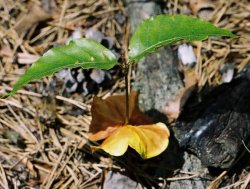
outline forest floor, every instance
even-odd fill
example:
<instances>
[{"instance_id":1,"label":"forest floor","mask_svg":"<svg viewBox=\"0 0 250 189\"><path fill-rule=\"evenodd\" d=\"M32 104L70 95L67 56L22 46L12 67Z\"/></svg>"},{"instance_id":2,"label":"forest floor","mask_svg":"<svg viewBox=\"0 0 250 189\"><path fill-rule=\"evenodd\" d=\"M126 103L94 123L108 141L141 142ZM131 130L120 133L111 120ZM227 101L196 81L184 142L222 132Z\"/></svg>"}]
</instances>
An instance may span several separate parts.
<instances>
[{"instance_id":1,"label":"forest floor","mask_svg":"<svg viewBox=\"0 0 250 189\"><path fill-rule=\"evenodd\" d=\"M116 94L123 94L125 85L118 66L110 71L101 72L96 70L89 70L83 72L79 69L61 71L53 76L47 77L40 81L35 81L25 86L14 95L6 99L0 99L0 189L15 188L102 188L107 179L110 169L129 175L126 166L136 167L136 162L131 161L129 165L124 165L123 158L114 158L100 151L95 153L91 152L87 134L91 120L91 103L94 95L104 98ZM44 1L32 0L28 1L2 0L0 6L0 96L8 93L18 79L32 63L51 47L67 43L71 38L86 37L94 37L113 51L118 54L124 53L126 36L124 37L128 22L126 9L120 0L103 0L75 1L63 0ZM212 38L204 42L196 42L192 43L197 60L196 70L198 77L198 85L200 90L205 85L216 86L221 84L230 77L230 73L222 71L228 68L236 75L243 70L250 60L250 5L248 0L235 1L231 0L187 0L183 1L169 0L162 3L164 11L171 15L178 14L192 15L213 22L216 26L228 29L242 37L228 40ZM228 174L224 172L211 176L210 188L246 188L250 180L249 167L234 173ZM151 178L147 175L141 180L142 170L134 169L133 178L141 188L157 185L161 188L167 188L172 181L184 179L193 179L204 176L196 172L177 171L169 178ZM136 78L136 68L130 78L131 84ZM177 45L172 48L177 50ZM79 80L80 75L83 79Z\"/></svg>"}]
</instances>

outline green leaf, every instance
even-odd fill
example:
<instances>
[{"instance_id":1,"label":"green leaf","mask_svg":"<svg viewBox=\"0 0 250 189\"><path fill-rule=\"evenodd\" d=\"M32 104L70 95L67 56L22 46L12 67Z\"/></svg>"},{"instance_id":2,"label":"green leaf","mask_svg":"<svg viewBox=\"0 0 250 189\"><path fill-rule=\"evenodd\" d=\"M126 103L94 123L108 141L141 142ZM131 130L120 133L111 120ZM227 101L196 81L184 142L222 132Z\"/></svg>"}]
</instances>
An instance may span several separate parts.
<instances>
[{"instance_id":1,"label":"green leaf","mask_svg":"<svg viewBox=\"0 0 250 189\"><path fill-rule=\"evenodd\" d=\"M193 41L199 41L207 39L210 36L217 36L238 37L228 30L217 28L212 24L193 17L182 15L171 16L167 15L158 15L144 21L140 23L132 37L130 41L129 50L129 55L130 63L137 61L144 56L155 51L159 48L168 44L176 42L180 40Z\"/></svg>"},{"instance_id":2,"label":"green leaf","mask_svg":"<svg viewBox=\"0 0 250 189\"><path fill-rule=\"evenodd\" d=\"M117 60L114 54L96 41L95 40L82 38L72 41L67 45L65 45L53 48L48 51L29 68L24 75L20 77L16 84L14 86L12 91L7 95L9 96L15 94L17 90L18 90L30 81L40 79L62 69L69 68L81 67L85 69L91 68L104 69L109 69L113 67L117 62Z\"/></svg>"}]
</instances>

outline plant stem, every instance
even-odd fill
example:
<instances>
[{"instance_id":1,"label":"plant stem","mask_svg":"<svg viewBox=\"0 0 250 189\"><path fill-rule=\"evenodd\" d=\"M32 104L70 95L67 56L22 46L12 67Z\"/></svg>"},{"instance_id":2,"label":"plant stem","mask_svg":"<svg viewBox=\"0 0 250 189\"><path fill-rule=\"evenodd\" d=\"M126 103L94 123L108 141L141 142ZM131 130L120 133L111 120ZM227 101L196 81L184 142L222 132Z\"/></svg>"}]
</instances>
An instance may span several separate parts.
<instances>
[{"instance_id":1,"label":"plant stem","mask_svg":"<svg viewBox=\"0 0 250 189\"><path fill-rule=\"evenodd\" d=\"M125 125L128 124L129 120L129 92L128 88L129 90L128 81L128 70L129 69L125 68L124 76L125 82L125 103L126 107L125 108L126 112L125 117Z\"/></svg>"}]
</instances>

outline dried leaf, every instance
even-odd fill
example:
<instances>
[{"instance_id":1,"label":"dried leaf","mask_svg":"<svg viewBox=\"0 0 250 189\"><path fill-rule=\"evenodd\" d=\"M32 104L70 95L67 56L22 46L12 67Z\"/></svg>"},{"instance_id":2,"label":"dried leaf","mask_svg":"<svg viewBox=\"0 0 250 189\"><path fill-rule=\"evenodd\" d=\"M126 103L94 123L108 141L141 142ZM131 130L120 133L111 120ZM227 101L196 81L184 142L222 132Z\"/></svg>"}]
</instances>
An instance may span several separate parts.
<instances>
[{"instance_id":1,"label":"dried leaf","mask_svg":"<svg viewBox=\"0 0 250 189\"><path fill-rule=\"evenodd\" d=\"M53 17L53 16L56 17L58 16L58 13L56 9L53 5L53 3L49 3L52 5L50 5L51 10L47 10L43 7L42 7L31 1L31 2L28 3L28 7L29 11L28 14L24 13L22 13L18 16L17 20L18 20L14 28L19 35L26 32L27 31L33 26L39 22L47 20Z\"/></svg>"},{"instance_id":2,"label":"dried leaf","mask_svg":"<svg viewBox=\"0 0 250 189\"><path fill-rule=\"evenodd\" d=\"M163 112L166 114L169 119L177 119L179 116L182 110L182 108L196 87L198 82L196 74L193 70L189 69L185 69L187 70L184 70L184 78L185 87L179 90L179 92L176 98L167 102L166 106L163 108Z\"/></svg>"},{"instance_id":3,"label":"dried leaf","mask_svg":"<svg viewBox=\"0 0 250 189\"><path fill-rule=\"evenodd\" d=\"M151 158L158 155L164 151L168 147L170 133L168 129L165 124L161 123L156 123L158 124L146 125L136 126L128 125L121 127L118 129L110 136L98 147L92 147L93 150L101 149L114 156L120 156L124 154L127 150L128 146L129 146L136 150L144 160L145 159Z\"/></svg>"},{"instance_id":4,"label":"dried leaf","mask_svg":"<svg viewBox=\"0 0 250 189\"><path fill-rule=\"evenodd\" d=\"M189 0L190 7L194 15L198 15L199 17L203 19L208 20L210 19L210 17L215 9L217 6L218 8L218 3L217 1L205 0Z\"/></svg>"},{"instance_id":5,"label":"dried leaf","mask_svg":"<svg viewBox=\"0 0 250 189\"><path fill-rule=\"evenodd\" d=\"M92 120L89 132L90 132L89 137L90 140L95 141L103 139L109 136L118 128L125 124L125 111L126 113L125 96L123 95L118 95L116 96L111 96L104 100L98 97L94 97L91 109L92 116ZM138 98L138 94L135 92L131 92L129 99L129 124L134 125L142 125L149 124L153 123L149 118L140 111L137 104Z\"/></svg>"},{"instance_id":6,"label":"dried leaf","mask_svg":"<svg viewBox=\"0 0 250 189\"><path fill-rule=\"evenodd\" d=\"M88 137L89 135L89 140L94 141L96 141L104 139L108 137L119 128L122 126L111 126L113 127L108 127L104 130L98 131L100 132L94 133L95 134L89 133L89 134Z\"/></svg>"},{"instance_id":7,"label":"dried leaf","mask_svg":"<svg viewBox=\"0 0 250 189\"><path fill-rule=\"evenodd\" d=\"M140 154L142 158L147 159L158 155L166 149L168 145L168 139L170 134L168 129L165 124L162 123L152 124L152 121L140 111L137 104L138 96L136 92L131 92L129 100L129 124L125 124L125 114L126 110L125 101L125 96L112 96L103 101L101 98L96 97L94 98L91 111L92 113L92 121L90 126L90 130L89 139L95 141L105 139L103 143L99 146L94 146L91 148L95 151L96 150L101 149L114 156L120 156L124 154L129 146L136 150Z\"/></svg>"}]
</instances>

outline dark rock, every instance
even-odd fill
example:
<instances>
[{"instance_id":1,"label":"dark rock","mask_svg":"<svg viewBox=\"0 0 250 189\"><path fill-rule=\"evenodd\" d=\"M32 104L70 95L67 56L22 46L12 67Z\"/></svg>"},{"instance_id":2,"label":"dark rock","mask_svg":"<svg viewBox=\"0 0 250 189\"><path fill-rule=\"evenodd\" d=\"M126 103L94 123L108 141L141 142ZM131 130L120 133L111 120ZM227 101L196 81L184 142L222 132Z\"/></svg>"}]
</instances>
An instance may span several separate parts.
<instances>
[{"instance_id":1,"label":"dark rock","mask_svg":"<svg viewBox=\"0 0 250 189\"><path fill-rule=\"evenodd\" d=\"M193 102L189 102L190 106L185 108L183 113L176 125L175 132L181 146L185 147L193 152L201 159L202 163L208 166L223 168L227 168L231 167L243 149L243 141L247 144L250 137L250 81L244 78L240 79L237 79L229 84L225 84L217 88L211 93L202 99L202 102L194 106Z\"/></svg>"}]
</instances>

